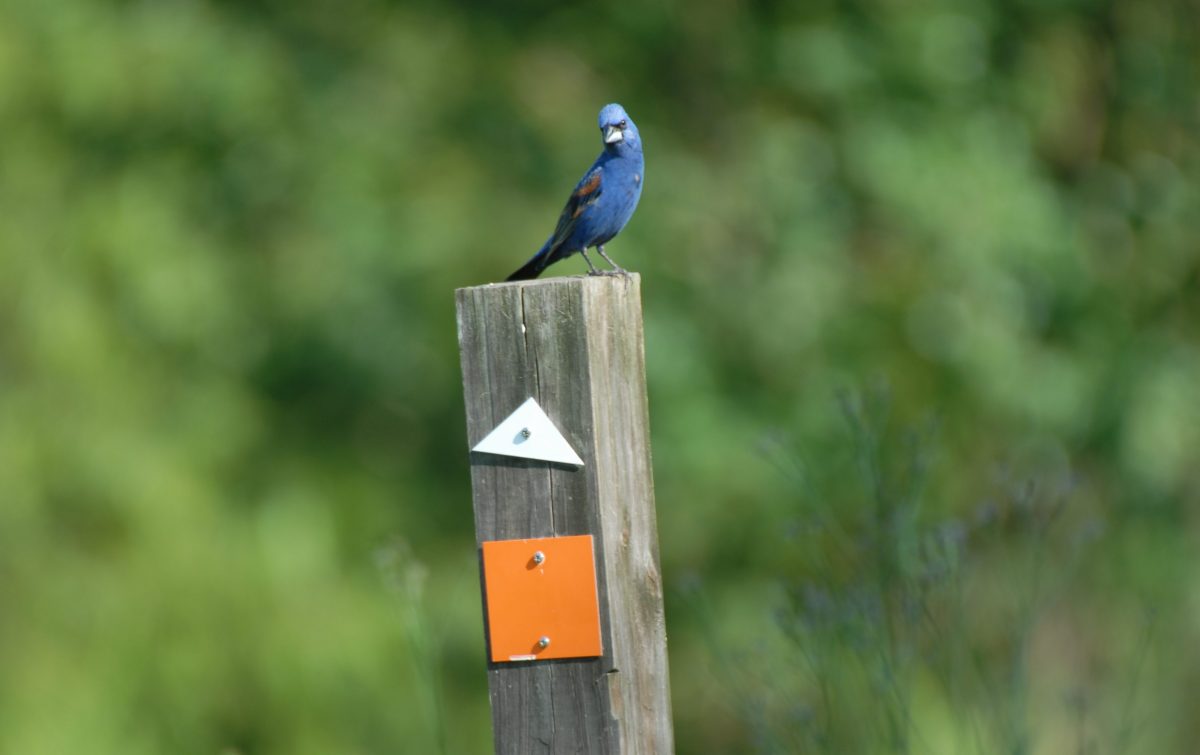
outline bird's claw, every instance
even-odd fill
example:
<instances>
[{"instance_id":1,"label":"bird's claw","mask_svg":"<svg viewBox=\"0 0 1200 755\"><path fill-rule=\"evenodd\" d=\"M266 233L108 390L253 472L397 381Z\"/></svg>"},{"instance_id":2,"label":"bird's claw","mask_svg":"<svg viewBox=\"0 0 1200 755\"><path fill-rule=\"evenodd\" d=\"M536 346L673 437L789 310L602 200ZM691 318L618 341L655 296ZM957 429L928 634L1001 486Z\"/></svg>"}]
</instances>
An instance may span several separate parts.
<instances>
[{"instance_id":1,"label":"bird's claw","mask_svg":"<svg viewBox=\"0 0 1200 755\"><path fill-rule=\"evenodd\" d=\"M626 270L612 260L605 252L603 246L597 246L597 251L604 260L610 265L612 269L604 273L607 275L627 275L629 271Z\"/></svg>"}]
</instances>

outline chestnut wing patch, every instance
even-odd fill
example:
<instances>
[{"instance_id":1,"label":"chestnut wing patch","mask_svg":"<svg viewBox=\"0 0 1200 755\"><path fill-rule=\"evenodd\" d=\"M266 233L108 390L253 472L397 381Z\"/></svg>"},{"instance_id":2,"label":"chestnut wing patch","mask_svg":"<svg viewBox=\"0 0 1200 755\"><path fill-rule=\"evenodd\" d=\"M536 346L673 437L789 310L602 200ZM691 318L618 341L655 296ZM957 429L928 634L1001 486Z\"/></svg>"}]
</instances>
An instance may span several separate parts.
<instances>
[{"instance_id":1,"label":"chestnut wing patch","mask_svg":"<svg viewBox=\"0 0 1200 755\"><path fill-rule=\"evenodd\" d=\"M596 167L585 176L570 196L560 216L550 244L550 249L555 249L569 238L577 223L580 216L586 208L597 201L602 192L602 167Z\"/></svg>"},{"instance_id":2,"label":"chestnut wing patch","mask_svg":"<svg viewBox=\"0 0 1200 755\"><path fill-rule=\"evenodd\" d=\"M571 216L578 217L586 207L598 198L602 175L602 171L597 168L573 193L571 198L576 206Z\"/></svg>"}]
</instances>

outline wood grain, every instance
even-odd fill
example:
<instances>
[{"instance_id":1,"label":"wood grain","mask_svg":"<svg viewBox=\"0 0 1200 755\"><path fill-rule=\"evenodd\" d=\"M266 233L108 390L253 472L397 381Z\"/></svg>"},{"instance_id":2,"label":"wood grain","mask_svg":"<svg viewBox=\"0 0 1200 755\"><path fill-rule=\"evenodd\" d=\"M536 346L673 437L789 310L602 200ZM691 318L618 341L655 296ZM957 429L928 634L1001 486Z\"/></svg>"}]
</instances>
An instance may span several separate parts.
<instances>
[{"instance_id":1,"label":"wood grain","mask_svg":"<svg viewBox=\"0 0 1200 755\"><path fill-rule=\"evenodd\" d=\"M488 664L496 752L508 755L575 753L663 754L673 752L666 644L650 454L639 275L541 279L460 289L456 293L469 447L475 444L530 396L535 398L586 463L582 468L471 452L476 541L584 534L595 536L604 657L594 659Z\"/></svg>"}]
</instances>

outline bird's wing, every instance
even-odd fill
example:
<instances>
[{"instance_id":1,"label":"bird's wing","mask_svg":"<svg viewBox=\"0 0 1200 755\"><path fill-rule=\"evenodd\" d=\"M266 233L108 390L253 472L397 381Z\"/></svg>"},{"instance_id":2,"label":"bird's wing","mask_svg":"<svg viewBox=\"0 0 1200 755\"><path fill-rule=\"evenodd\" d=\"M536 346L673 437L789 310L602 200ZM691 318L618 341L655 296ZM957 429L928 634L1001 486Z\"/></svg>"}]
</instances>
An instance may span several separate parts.
<instances>
[{"instance_id":1,"label":"bird's wing","mask_svg":"<svg viewBox=\"0 0 1200 755\"><path fill-rule=\"evenodd\" d=\"M548 246L549 249L554 249L567 240L577 224L580 216L587 207L595 203L599 198L602 191L602 166L596 165L588 172L579 183L570 196L561 214Z\"/></svg>"}]
</instances>

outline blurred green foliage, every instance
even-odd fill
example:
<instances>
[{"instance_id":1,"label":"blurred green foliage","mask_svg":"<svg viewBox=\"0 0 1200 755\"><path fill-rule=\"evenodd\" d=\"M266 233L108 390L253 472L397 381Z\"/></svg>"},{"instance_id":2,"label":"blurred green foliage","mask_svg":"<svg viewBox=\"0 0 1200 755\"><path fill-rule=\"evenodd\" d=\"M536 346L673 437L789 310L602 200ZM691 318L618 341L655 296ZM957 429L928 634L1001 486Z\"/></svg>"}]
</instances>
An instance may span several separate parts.
<instances>
[{"instance_id":1,"label":"blurred green foliage","mask_svg":"<svg viewBox=\"0 0 1200 755\"><path fill-rule=\"evenodd\" d=\"M1192 704L1200 688L1195 562L1200 529L1200 42L1195 7L1182 0L671 2L592 5L233 1L8 0L0 6L0 687L0 753L487 753L490 734L451 289L502 279L543 242L572 183L597 152L596 110L619 100L640 124L649 179L638 215L609 251L643 276L656 474L677 732L681 753L736 753L843 744L924 752L1187 752L1200 735ZM822 725L787 710L821 710L803 654L823 647L825 668L842 669L848 632L787 635L796 596L837 589L866 562L825 552L830 540L784 534L833 511L851 543L880 524L835 393L883 381L893 428L938 418L913 533L974 518L1000 490L1071 480L1063 533L1099 532L1085 551L1043 546L1046 574L1072 568L1069 586L1018 621L1005 609L1026 586L1028 538L1001 523L983 544L968 536L959 555L973 563L958 651L1027 679L1007 701L934 694L918 663L884 689L904 691L881 710L870 693L834 695L840 709ZM917 738L855 739L853 720L877 721L890 710ZM810 485L781 472L761 441L783 435ZM1022 723L957 740L972 720ZM850 676L834 678L834 690L864 690ZM582 273L578 257L552 273Z\"/></svg>"}]
</instances>

